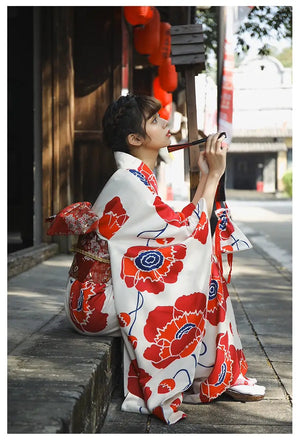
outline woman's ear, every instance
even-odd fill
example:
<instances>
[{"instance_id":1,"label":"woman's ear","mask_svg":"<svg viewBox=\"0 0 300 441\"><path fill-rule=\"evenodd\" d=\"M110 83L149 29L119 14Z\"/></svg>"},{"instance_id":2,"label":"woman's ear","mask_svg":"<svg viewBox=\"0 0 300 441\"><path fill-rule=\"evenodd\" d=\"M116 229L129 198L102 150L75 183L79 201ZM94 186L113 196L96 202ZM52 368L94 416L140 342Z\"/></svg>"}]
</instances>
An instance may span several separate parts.
<instances>
[{"instance_id":1,"label":"woman's ear","mask_svg":"<svg viewBox=\"0 0 300 441\"><path fill-rule=\"evenodd\" d=\"M129 145L137 147L142 145L143 139L140 135L133 133L132 133L128 135L126 139L128 145Z\"/></svg>"}]
</instances>

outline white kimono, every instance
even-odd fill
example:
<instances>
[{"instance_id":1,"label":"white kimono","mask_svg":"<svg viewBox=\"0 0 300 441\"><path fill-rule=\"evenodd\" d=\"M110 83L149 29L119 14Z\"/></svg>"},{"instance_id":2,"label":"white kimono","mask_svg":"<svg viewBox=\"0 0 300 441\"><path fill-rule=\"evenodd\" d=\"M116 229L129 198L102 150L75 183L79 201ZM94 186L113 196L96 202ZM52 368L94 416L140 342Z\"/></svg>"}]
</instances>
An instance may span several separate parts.
<instances>
[{"instance_id":1,"label":"white kimono","mask_svg":"<svg viewBox=\"0 0 300 441\"><path fill-rule=\"evenodd\" d=\"M241 372L245 374L247 369L223 273L221 252L231 253L251 246L245 237L229 218L227 208L219 206L216 236L212 241L205 200L201 199L196 207L190 202L181 212L174 212L158 195L156 178L151 170L140 160L126 153L117 152L115 156L118 168L100 194L91 210L88 203L74 204L57 215L56 220L64 221L67 228L55 227L55 221L49 234L68 234L81 233L70 275L67 293L66 309L71 322L79 332L100 335L121 335L124 342L124 386L125 398L121 408L125 411L155 414L169 425L186 416L179 408L184 396L186 402L198 403L211 401L225 391L236 379ZM77 272L87 264L87 270L79 276Z\"/></svg>"}]
</instances>

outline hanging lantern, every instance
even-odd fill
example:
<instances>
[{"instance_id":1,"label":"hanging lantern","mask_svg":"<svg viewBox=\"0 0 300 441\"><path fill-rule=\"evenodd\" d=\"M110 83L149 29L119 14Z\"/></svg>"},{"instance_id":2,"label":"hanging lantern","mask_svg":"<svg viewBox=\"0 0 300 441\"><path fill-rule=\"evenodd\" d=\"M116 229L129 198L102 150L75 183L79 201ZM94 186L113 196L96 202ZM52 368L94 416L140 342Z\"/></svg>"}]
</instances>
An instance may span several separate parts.
<instances>
[{"instance_id":1,"label":"hanging lantern","mask_svg":"<svg viewBox=\"0 0 300 441\"><path fill-rule=\"evenodd\" d=\"M133 26L140 25L146 25L152 18L153 14L153 10L154 8L150 6L125 6L124 9L124 15L127 22Z\"/></svg>"},{"instance_id":2,"label":"hanging lantern","mask_svg":"<svg viewBox=\"0 0 300 441\"><path fill-rule=\"evenodd\" d=\"M172 92L177 88L178 84L178 75L175 66L171 64L171 59L170 57L166 59L165 59L159 67L158 71L159 77L160 87L168 92Z\"/></svg>"},{"instance_id":3,"label":"hanging lantern","mask_svg":"<svg viewBox=\"0 0 300 441\"><path fill-rule=\"evenodd\" d=\"M161 63L162 65L163 60L170 57L171 47L171 36L170 34L171 26L169 23L165 22L161 22L160 25L160 40L159 47L153 52L151 54L149 58L149 61L151 64L159 66Z\"/></svg>"},{"instance_id":4,"label":"hanging lantern","mask_svg":"<svg viewBox=\"0 0 300 441\"><path fill-rule=\"evenodd\" d=\"M169 120L171 116L172 110L172 102L168 104L160 109L158 113L159 113L160 117L166 120Z\"/></svg>"},{"instance_id":5,"label":"hanging lantern","mask_svg":"<svg viewBox=\"0 0 300 441\"><path fill-rule=\"evenodd\" d=\"M156 77L153 82L153 94L155 98L159 100L162 106L163 107L171 103L172 101L172 94L167 92L163 89L161 88L159 80L159 77Z\"/></svg>"},{"instance_id":6,"label":"hanging lantern","mask_svg":"<svg viewBox=\"0 0 300 441\"><path fill-rule=\"evenodd\" d=\"M136 27L134 30L134 44L136 51L142 54L148 55L157 50L160 43L160 15L158 10L154 6L153 11L153 15L151 20L143 27Z\"/></svg>"}]
</instances>

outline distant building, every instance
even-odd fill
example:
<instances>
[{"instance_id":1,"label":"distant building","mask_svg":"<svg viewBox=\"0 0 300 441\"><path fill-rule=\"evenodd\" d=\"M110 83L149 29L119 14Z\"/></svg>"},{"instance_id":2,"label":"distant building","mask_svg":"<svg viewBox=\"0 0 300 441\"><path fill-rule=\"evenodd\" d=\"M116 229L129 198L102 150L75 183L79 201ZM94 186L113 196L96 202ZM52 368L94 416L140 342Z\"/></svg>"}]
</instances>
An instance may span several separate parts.
<instances>
[{"instance_id":1,"label":"distant building","mask_svg":"<svg viewBox=\"0 0 300 441\"><path fill-rule=\"evenodd\" d=\"M241 64L234 72L233 134L229 152L226 179L226 187L236 189L255 189L266 192L274 192L283 190L282 177L287 169L292 165L292 73L290 68L284 68L280 62L272 56L252 58Z\"/></svg>"}]
</instances>

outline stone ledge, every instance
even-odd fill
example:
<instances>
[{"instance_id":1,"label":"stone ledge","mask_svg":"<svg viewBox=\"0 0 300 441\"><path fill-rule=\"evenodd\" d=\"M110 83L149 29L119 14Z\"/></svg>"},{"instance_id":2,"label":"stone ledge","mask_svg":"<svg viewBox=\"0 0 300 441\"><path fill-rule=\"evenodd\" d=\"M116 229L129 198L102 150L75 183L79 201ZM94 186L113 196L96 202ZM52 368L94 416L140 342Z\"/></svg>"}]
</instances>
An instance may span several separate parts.
<instances>
[{"instance_id":1,"label":"stone ledge","mask_svg":"<svg viewBox=\"0 0 300 441\"><path fill-rule=\"evenodd\" d=\"M23 250L17 251L8 255L8 278L13 277L31 268L45 260L53 256L58 253L59 247L57 243L53 243L49 244L44 243L37 246L30 247Z\"/></svg>"},{"instance_id":2,"label":"stone ledge","mask_svg":"<svg viewBox=\"0 0 300 441\"><path fill-rule=\"evenodd\" d=\"M20 347L8 356L8 433L96 433L102 425L110 402L112 392L122 375L120 366L121 360L120 338L87 336L81 335L69 327L62 311L51 323L46 330L40 333L31 347Z\"/></svg>"}]
</instances>

